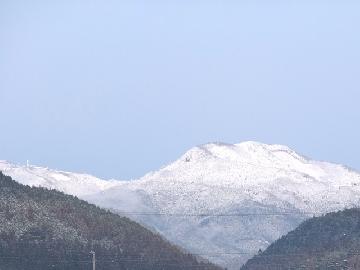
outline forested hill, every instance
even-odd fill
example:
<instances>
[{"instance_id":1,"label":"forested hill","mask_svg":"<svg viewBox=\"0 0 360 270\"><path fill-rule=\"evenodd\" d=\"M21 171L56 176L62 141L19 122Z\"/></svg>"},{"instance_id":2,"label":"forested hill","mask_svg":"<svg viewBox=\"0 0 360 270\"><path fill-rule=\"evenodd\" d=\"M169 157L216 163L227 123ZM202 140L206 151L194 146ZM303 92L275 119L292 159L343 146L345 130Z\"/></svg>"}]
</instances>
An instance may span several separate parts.
<instances>
[{"instance_id":1,"label":"forested hill","mask_svg":"<svg viewBox=\"0 0 360 270\"><path fill-rule=\"evenodd\" d=\"M259 254L250 260L241 268L242 270L303 269L360 269L360 209L355 208L334 213L330 213L320 217L316 217L308 220L303 223L296 229L269 246L264 252L259 252Z\"/></svg>"},{"instance_id":2,"label":"forested hill","mask_svg":"<svg viewBox=\"0 0 360 270\"><path fill-rule=\"evenodd\" d=\"M211 264L200 262L193 256L182 252L175 246L136 223L126 218L118 216L76 198L57 191L31 187L22 185L0 172L0 270L74 270L91 269L91 250L96 251L97 264L95 269L100 270L127 269L132 270L141 270L172 269L176 270L195 269L214 270L219 268Z\"/></svg>"}]
</instances>

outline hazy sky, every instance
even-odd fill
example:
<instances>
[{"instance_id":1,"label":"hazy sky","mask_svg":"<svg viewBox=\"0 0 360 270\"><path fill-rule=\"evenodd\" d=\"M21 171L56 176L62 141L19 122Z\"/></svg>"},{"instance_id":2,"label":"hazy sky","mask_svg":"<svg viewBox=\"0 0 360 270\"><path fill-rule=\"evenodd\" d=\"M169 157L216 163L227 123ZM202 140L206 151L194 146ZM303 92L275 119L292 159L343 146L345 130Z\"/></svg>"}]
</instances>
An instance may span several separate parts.
<instances>
[{"instance_id":1,"label":"hazy sky","mask_svg":"<svg viewBox=\"0 0 360 270\"><path fill-rule=\"evenodd\" d=\"M34 164L71 171L88 172L104 178L130 179L138 177L151 170L155 170L178 157L192 146L213 141L233 143L249 140L288 145L301 153L314 158L343 163L360 170L360 1L290 1L225 1L170 0L158 1L114 1L92 0L32 1L2 0L0 4L0 159L23 163L28 159Z\"/></svg>"}]
</instances>

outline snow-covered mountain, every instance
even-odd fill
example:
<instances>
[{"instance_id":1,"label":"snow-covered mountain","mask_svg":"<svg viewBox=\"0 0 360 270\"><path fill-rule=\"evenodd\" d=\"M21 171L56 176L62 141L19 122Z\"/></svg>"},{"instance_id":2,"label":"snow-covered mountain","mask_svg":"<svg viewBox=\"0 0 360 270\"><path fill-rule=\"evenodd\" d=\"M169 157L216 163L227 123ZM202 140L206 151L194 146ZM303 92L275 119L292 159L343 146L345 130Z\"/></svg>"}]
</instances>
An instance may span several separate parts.
<instances>
[{"instance_id":1,"label":"snow-covered mountain","mask_svg":"<svg viewBox=\"0 0 360 270\"><path fill-rule=\"evenodd\" d=\"M331 211L360 205L360 174L341 165L311 160L298 154L286 146L264 144L253 142L245 142L237 144L212 143L192 148L176 161L156 172L152 172L137 180L129 181L106 181L87 175L56 171L43 168L12 165L6 162L0 162L0 170L22 183L58 189L128 216L158 231L170 240L197 254L203 255L213 262L226 266L231 269L236 269L260 249L267 247L271 242L294 228L307 217Z\"/></svg>"}]
</instances>

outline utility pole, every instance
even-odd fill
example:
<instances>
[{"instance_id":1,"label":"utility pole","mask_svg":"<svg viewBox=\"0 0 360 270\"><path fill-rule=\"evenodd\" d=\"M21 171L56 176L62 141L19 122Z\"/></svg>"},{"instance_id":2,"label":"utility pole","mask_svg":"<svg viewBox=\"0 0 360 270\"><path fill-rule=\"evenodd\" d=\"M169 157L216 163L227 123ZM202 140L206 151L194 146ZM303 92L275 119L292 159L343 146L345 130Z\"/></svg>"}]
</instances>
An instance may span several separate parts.
<instances>
[{"instance_id":1,"label":"utility pole","mask_svg":"<svg viewBox=\"0 0 360 270\"><path fill-rule=\"evenodd\" d=\"M96 270L96 262L95 253L96 252L92 251L89 253L92 254L92 262L93 270Z\"/></svg>"}]
</instances>

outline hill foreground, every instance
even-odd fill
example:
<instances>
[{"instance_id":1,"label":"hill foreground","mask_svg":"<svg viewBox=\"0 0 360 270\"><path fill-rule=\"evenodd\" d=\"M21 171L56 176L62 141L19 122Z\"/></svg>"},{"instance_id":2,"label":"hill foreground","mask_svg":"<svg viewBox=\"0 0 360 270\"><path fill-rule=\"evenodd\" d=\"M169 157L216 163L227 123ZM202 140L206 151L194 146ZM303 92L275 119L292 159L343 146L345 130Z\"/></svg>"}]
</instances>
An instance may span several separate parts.
<instances>
[{"instance_id":1,"label":"hill foreground","mask_svg":"<svg viewBox=\"0 0 360 270\"><path fill-rule=\"evenodd\" d=\"M64 194L58 191L22 185L0 172L0 270L46 270L50 269L63 270L80 270L91 269L91 258L90 251L95 251L97 262L96 269L103 270L127 269L136 270L172 269L177 270L193 269L216 270L220 268L204 262L199 262L197 258L180 250L180 249L164 240L161 236L153 233L136 223L69 195Z\"/></svg>"},{"instance_id":2,"label":"hill foreground","mask_svg":"<svg viewBox=\"0 0 360 270\"><path fill-rule=\"evenodd\" d=\"M347 269L351 270L360 269L360 209L355 208L324 215L324 216L312 218L304 222L297 228L281 238L267 248L267 249L248 261L240 270L255 270L310 269Z\"/></svg>"}]
</instances>

